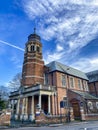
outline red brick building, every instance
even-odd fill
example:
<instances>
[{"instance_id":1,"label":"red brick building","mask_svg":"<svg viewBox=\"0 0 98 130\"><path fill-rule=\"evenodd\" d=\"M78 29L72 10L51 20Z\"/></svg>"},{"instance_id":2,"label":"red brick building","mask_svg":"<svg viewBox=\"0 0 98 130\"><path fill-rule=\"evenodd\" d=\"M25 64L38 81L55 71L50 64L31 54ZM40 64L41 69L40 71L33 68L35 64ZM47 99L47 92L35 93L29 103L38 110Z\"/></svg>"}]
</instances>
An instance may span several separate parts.
<instances>
[{"instance_id":1,"label":"red brick building","mask_svg":"<svg viewBox=\"0 0 98 130\"><path fill-rule=\"evenodd\" d=\"M12 114L13 118L22 120L31 120L35 119L35 115L36 107L38 107L42 110L43 110L45 114L52 114L56 115L63 114L67 114L68 110L72 110L74 115L74 119L77 119L86 120L86 115L92 113L97 112L98 109L95 104L98 100L98 98L95 97L89 94L88 85L88 79L85 73L83 73L83 72L73 68L65 65L58 62L54 61L46 65L44 63L42 56L42 45L40 36L38 36L34 31L34 33L28 36L28 40L25 47L24 61L23 63L22 78L21 85L18 91L12 92L10 96L13 112ZM62 102L65 104L63 108L61 108L62 106ZM93 102L93 105L90 103ZM93 106L94 104L94 108L93 110Z\"/></svg>"},{"instance_id":2,"label":"red brick building","mask_svg":"<svg viewBox=\"0 0 98 130\"><path fill-rule=\"evenodd\" d=\"M90 95L91 94L97 97L98 97L98 70L94 70L96 71L89 72L86 74L89 80L88 84L89 88Z\"/></svg>"}]
</instances>

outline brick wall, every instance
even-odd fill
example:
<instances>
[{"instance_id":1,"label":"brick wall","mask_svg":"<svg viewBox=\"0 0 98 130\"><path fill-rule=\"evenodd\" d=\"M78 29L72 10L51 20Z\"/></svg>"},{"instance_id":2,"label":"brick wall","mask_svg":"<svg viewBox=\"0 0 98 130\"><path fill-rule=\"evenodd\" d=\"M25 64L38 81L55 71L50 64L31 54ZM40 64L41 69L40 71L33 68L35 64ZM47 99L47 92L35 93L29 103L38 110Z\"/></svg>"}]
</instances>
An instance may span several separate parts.
<instances>
[{"instance_id":1,"label":"brick wall","mask_svg":"<svg viewBox=\"0 0 98 130\"><path fill-rule=\"evenodd\" d=\"M35 117L36 124L39 124L37 125L42 124L40 125L44 124L48 124L53 123L51 124L56 123L60 123L64 122L62 123L66 122L66 115L47 115L49 116L45 115L42 111L40 114L40 115Z\"/></svg>"},{"instance_id":2,"label":"brick wall","mask_svg":"<svg viewBox=\"0 0 98 130\"><path fill-rule=\"evenodd\" d=\"M98 82L93 82L88 84L90 93L96 96L98 96Z\"/></svg>"},{"instance_id":3,"label":"brick wall","mask_svg":"<svg viewBox=\"0 0 98 130\"><path fill-rule=\"evenodd\" d=\"M2 111L2 114L0 116L0 123L1 127L3 125L10 125L11 114L11 110L6 110Z\"/></svg>"},{"instance_id":4,"label":"brick wall","mask_svg":"<svg viewBox=\"0 0 98 130\"><path fill-rule=\"evenodd\" d=\"M81 80L81 86L83 87L83 82L84 80L77 77L72 76L64 74L65 73L57 72L57 71L49 74L49 84L52 85L56 86L57 92L55 104L54 106L54 99L52 96L52 107L53 105L52 109L55 105L56 107L56 114L60 114L60 101L62 101L64 97L65 97L69 96L69 100L71 100L71 99L76 97L76 95L76 94L73 93L69 95L67 91L67 87L69 90L73 90L71 89L76 90L80 90L81 88L79 88L78 83L78 79ZM72 88L70 88L70 78L73 77L74 81L74 87ZM64 86L62 86L62 75L64 75L66 79L66 85ZM66 112L64 108L62 111L62 114L65 114ZM55 114L54 109L52 113L53 114ZM84 88L82 88L82 90L80 91L84 91ZM77 95L79 97L76 98L80 97L79 98L81 97Z\"/></svg>"},{"instance_id":5,"label":"brick wall","mask_svg":"<svg viewBox=\"0 0 98 130\"><path fill-rule=\"evenodd\" d=\"M43 84L44 82L44 62L40 60L34 59L30 59L32 60L27 60L26 63L23 64L22 80L22 85L25 86L29 86L33 85L37 83Z\"/></svg>"},{"instance_id":6,"label":"brick wall","mask_svg":"<svg viewBox=\"0 0 98 130\"><path fill-rule=\"evenodd\" d=\"M98 120L98 114L85 114L85 120Z\"/></svg>"},{"instance_id":7,"label":"brick wall","mask_svg":"<svg viewBox=\"0 0 98 130\"><path fill-rule=\"evenodd\" d=\"M42 110L36 109L35 120L36 124L39 124L37 125L42 124L51 124L60 123L64 123L70 121L74 121L74 119L73 110L71 106L70 109L70 114L68 117L67 114L53 115L45 115L43 111Z\"/></svg>"}]
</instances>

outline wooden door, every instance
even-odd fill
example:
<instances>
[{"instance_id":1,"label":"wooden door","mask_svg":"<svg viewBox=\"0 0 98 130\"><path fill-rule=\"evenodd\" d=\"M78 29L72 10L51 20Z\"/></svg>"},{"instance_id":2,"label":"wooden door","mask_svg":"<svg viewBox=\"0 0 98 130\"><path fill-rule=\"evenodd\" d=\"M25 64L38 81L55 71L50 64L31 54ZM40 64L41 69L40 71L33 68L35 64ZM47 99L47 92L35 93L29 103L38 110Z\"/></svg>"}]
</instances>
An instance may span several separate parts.
<instances>
[{"instance_id":1,"label":"wooden door","mask_svg":"<svg viewBox=\"0 0 98 130\"><path fill-rule=\"evenodd\" d=\"M72 103L73 111L74 116L75 120L80 120L81 119L80 108L78 103Z\"/></svg>"}]
</instances>

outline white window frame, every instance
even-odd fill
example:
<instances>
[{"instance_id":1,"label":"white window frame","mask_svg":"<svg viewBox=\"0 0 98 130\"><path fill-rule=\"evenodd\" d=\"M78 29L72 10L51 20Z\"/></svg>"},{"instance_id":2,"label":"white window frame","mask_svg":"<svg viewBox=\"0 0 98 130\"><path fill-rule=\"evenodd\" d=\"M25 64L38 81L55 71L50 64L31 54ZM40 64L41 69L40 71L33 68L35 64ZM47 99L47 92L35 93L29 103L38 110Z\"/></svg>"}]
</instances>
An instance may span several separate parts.
<instances>
[{"instance_id":1,"label":"white window frame","mask_svg":"<svg viewBox=\"0 0 98 130\"><path fill-rule=\"evenodd\" d=\"M83 90L82 85L81 79L78 79L78 88L81 90Z\"/></svg>"},{"instance_id":2,"label":"white window frame","mask_svg":"<svg viewBox=\"0 0 98 130\"><path fill-rule=\"evenodd\" d=\"M74 86L74 78L72 77L68 78L70 79L70 88L74 88L75 84ZM71 81L72 79L72 83Z\"/></svg>"},{"instance_id":3,"label":"white window frame","mask_svg":"<svg viewBox=\"0 0 98 130\"><path fill-rule=\"evenodd\" d=\"M87 81L84 80L83 83L85 91L89 91Z\"/></svg>"},{"instance_id":4,"label":"white window frame","mask_svg":"<svg viewBox=\"0 0 98 130\"><path fill-rule=\"evenodd\" d=\"M63 87L66 87L66 75L62 74L61 77L61 82Z\"/></svg>"}]
</instances>

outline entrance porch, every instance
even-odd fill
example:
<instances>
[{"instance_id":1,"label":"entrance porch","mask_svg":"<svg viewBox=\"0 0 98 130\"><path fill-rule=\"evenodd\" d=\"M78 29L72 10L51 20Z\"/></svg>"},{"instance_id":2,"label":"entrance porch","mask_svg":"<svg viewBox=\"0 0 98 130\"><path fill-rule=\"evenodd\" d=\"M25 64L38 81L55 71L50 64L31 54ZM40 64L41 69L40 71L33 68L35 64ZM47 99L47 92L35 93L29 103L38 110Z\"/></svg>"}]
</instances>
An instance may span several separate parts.
<instances>
[{"instance_id":1,"label":"entrance porch","mask_svg":"<svg viewBox=\"0 0 98 130\"><path fill-rule=\"evenodd\" d=\"M55 87L45 86L40 85L31 87L26 88L28 87L22 89L21 93L20 95L17 91L18 95L15 95L15 91L11 97L11 102L12 110L13 108L12 114L15 120L21 119L19 120L23 120L27 121L25 120L33 121L35 118L36 109L37 105L39 106L42 111L46 114L48 114L52 113L52 107L51 109L52 99L55 91Z\"/></svg>"}]
</instances>

